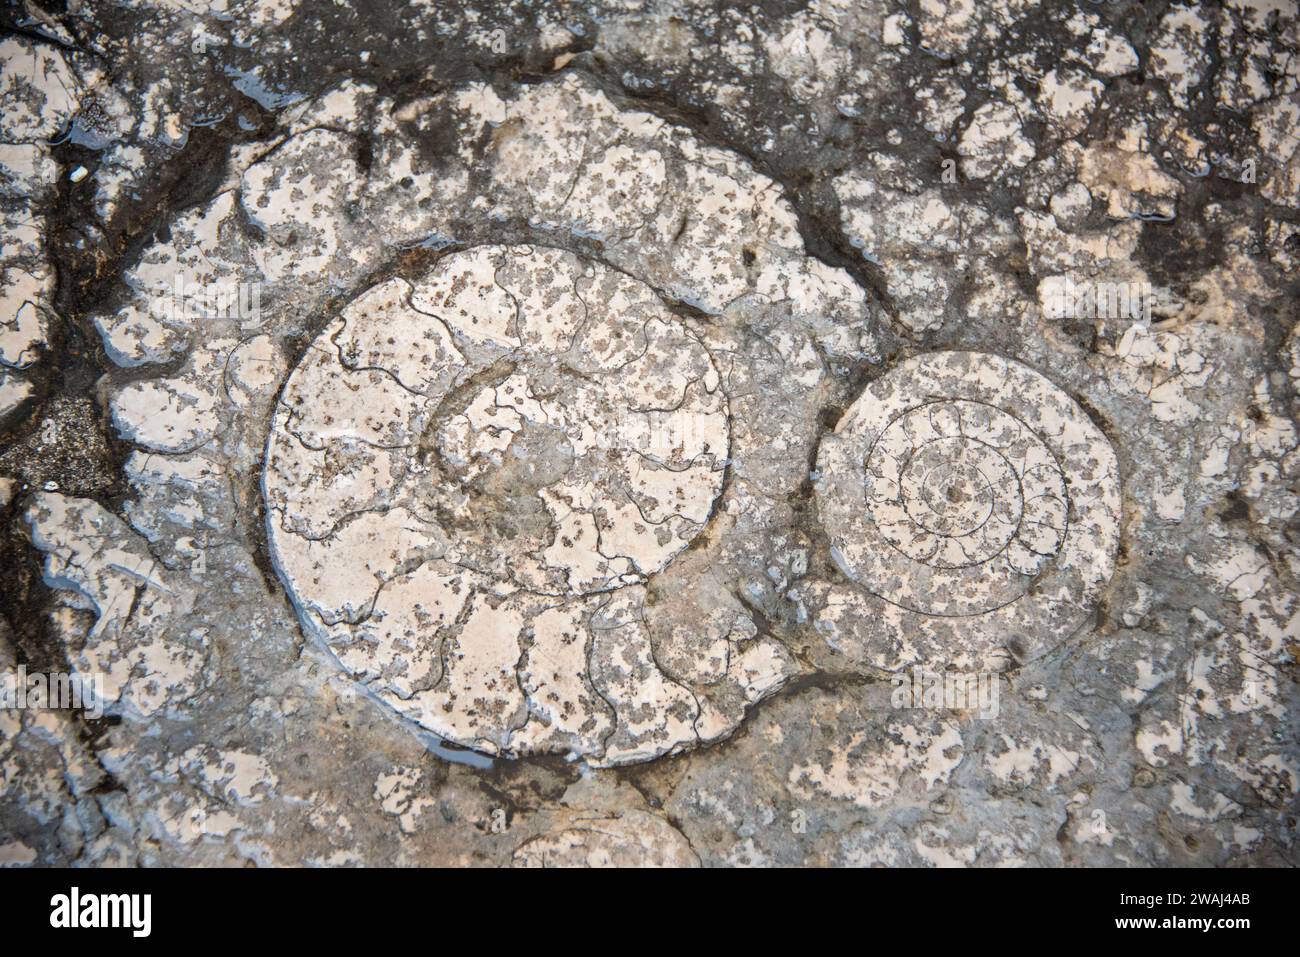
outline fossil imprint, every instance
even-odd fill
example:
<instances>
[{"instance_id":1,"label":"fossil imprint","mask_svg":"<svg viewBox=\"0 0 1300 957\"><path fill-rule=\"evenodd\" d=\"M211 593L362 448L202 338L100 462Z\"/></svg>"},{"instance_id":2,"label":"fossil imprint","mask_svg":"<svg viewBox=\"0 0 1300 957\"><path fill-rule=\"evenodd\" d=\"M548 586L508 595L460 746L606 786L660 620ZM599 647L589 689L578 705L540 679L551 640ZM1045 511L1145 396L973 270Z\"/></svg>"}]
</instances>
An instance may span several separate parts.
<instances>
[{"instance_id":1,"label":"fossil imprint","mask_svg":"<svg viewBox=\"0 0 1300 957\"><path fill-rule=\"evenodd\" d=\"M1113 571L1119 532L1120 494L1117 459L1108 440L1076 402L1038 374L1014 361L982 353L940 352L911 358L871 384L820 446L818 502L838 566L860 588L846 592L819 624L825 629L848 628L891 669L911 663L992 668L1037 657L1067 637L1084 619Z\"/></svg>"},{"instance_id":2,"label":"fossil imprint","mask_svg":"<svg viewBox=\"0 0 1300 957\"><path fill-rule=\"evenodd\" d=\"M533 247L481 247L443 259L417 283L395 278L368 290L317 338L288 381L271 433L265 476L272 549L307 627L324 638L343 666L398 710L451 741L505 754L565 750L607 757L610 734L648 712L654 721L683 708L683 689L666 680L654 661L641 617L645 581L669 563L704 526L721 485L730 438L725 397L711 356L646 287L614 270L558 250ZM671 748L695 721L662 739Z\"/></svg>"},{"instance_id":3,"label":"fossil imprint","mask_svg":"<svg viewBox=\"0 0 1300 957\"><path fill-rule=\"evenodd\" d=\"M775 190L722 155L702 154L680 130L641 123L570 83L531 91L514 104L462 96L471 117L506 109L534 150L520 152L503 140L495 166L502 202L533 209L530 221L608 237L601 261L546 246L478 246L446 256L422 276L389 279L362 292L315 340L288 378L273 420L263 477L272 555L307 632L325 642L345 670L396 711L448 740L492 754L568 753L600 765L642 761L730 734L749 707L796 672L790 651L745 608L775 566L753 543L786 539L785 503L805 477L824 380L823 354L861 359L872 340L860 289L803 252ZM792 618L809 623L848 662L893 671L917 663L998 669L1043 653L1079 626L1111 571L1118 537L1118 480L1111 446L1072 399L1026 368L988 355L943 353L906 362L874 383L820 448L815 521L831 546L825 570L799 586ZM606 155L681 183L664 201L691 208L653 221L697 252L659 256L646 236L622 245L620 229L587 221L593 208L628 224L645 220L628 204L536 203L574 191L554 170L576 168L576 183L595 176L560 139L535 129L539 96L565 116L582 105L610 118L600 136L648 138L641 152L610 146ZM694 327L664 306L664 299L695 303L723 323ZM737 214L770 237L751 252ZM808 571L807 555L789 560L794 580ZM683 554L693 541L702 549L693 566ZM732 276L749 255L753 275ZM671 598L656 609L656 581ZM724 159L737 180L718 180Z\"/></svg>"},{"instance_id":4,"label":"fossil imprint","mask_svg":"<svg viewBox=\"0 0 1300 957\"><path fill-rule=\"evenodd\" d=\"M611 763L645 758L690 743L697 716L658 666L644 617L647 581L671 562L707 524L722 483L729 445L727 402L712 356L648 288L616 271L561 250L483 246L447 257L416 282L394 277L360 295L317 339L289 378L271 431L265 477L272 550L306 626L326 642L345 669L401 713L452 741L502 755L564 750ZM1040 376L1010 360L974 353L936 353L909 360L870 386L821 447L817 498L837 565L856 584L847 591L863 613L850 623L869 642L919 647L925 663L952 661L999 667L1007 638L1019 639L1012 656L1036 655L1065 637L1087 611L1113 567L1119 495L1115 453L1079 406ZM611 746L611 736L647 719L658 724L652 745Z\"/></svg>"}]
</instances>

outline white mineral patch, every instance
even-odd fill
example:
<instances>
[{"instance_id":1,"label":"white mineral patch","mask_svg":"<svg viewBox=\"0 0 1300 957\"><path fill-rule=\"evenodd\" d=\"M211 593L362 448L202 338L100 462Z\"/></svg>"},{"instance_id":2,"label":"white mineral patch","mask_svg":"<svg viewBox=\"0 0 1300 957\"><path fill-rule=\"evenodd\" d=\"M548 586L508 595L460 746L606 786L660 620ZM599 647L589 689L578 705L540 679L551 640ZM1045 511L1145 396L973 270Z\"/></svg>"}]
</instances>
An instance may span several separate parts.
<instances>
[{"instance_id":1,"label":"white mineral patch","mask_svg":"<svg viewBox=\"0 0 1300 957\"><path fill-rule=\"evenodd\" d=\"M1183 108L1188 107L1188 94L1201 80L1203 72L1209 65L1205 35L1209 29L1209 25L1197 5L1172 5L1161 22L1151 43L1150 54L1153 73L1167 81L1175 101Z\"/></svg>"},{"instance_id":2,"label":"white mineral patch","mask_svg":"<svg viewBox=\"0 0 1300 957\"><path fill-rule=\"evenodd\" d=\"M34 390L31 384L14 372L4 369L0 369L0 419L17 409L20 405L34 394Z\"/></svg>"},{"instance_id":3,"label":"white mineral patch","mask_svg":"<svg viewBox=\"0 0 1300 957\"><path fill-rule=\"evenodd\" d=\"M0 364L15 369L26 368L36 361L39 349L45 342L46 324L42 308L53 288L53 277L42 272L33 272L18 267L0 271Z\"/></svg>"},{"instance_id":4,"label":"white mineral patch","mask_svg":"<svg viewBox=\"0 0 1300 957\"><path fill-rule=\"evenodd\" d=\"M963 158L961 166L965 175L972 179L986 179L1006 171L1026 166L1034 158L1034 146L1024 134L1021 119L1015 107L1009 103L994 102L980 107L974 114L958 143L958 151Z\"/></svg>"},{"instance_id":5,"label":"white mineral patch","mask_svg":"<svg viewBox=\"0 0 1300 957\"><path fill-rule=\"evenodd\" d=\"M1102 29L1096 29L1091 32L1088 46L1083 58L1096 73L1108 77L1121 76L1135 71L1139 64L1138 57L1131 44L1127 39Z\"/></svg>"},{"instance_id":6,"label":"white mineral patch","mask_svg":"<svg viewBox=\"0 0 1300 957\"><path fill-rule=\"evenodd\" d=\"M0 137L9 142L34 142L53 138L63 129L76 111L80 82L58 50L51 45L33 43L12 35L0 43L0 61L6 66L0 84Z\"/></svg>"},{"instance_id":7,"label":"white mineral patch","mask_svg":"<svg viewBox=\"0 0 1300 957\"><path fill-rule=\"evenodd\" d=\"M964 756L962 737L957 725L949 721L926 720L918 722L899 721L883 730L883 734L856 733L845 742L837 742L827 754L811 764L798 764L790 771L789 784L798 793L819 794L850 801L863 808L872 808L888 802L897 795L905 779L919 781L921 793L945 786Z\"/></svg>"},{"instance_id":8,"label":"white mineral patch","mask_svg":"<svg viewBox=\"0 0 1300 957\"><path fill-rule=\"evenodd\" d=\"M23 516L34 546L46 555L45 576L48 583L82 599L98 618L72 663L77 673L103 675L105 710L140 720L193 696L201 687L207 643L201 634L187 633L181 628L182 617L192 608L193 596L177 588L167 571L151 556L144 542L118 518L97 503L53 493L39 493L30 499Z\"/></svg>"},{"instance_id":9,"label":"white mineral patch","mask_svg":"<svg viewBox=\"0 0 1300 957\"><path fill-rule=\"evenodd\" d=\"M683 836L659 817L644 811L630 810L616 814L570 813L564 816L565 820L546 833L525 842L514 853L512 863L514 867L533 868L577 867L699 867L699 859Z\"/></svg>"},{"instance_id":10,"label":"white mineral patch","mask_svg":"<svg viewBox=\"0 0 1300 957\"><path fill-rule=\"evenodd\" d=\"M35 363L46 344L55 277L46 249L43 206L51 194L59 172L50 154L50 145L68 125L77 108L84 86L67 58L52 44L34 43L15 35L0 42L0 169L4 175L0 179L0 366L9 367L0 373L0 415L7 415L25 398L30 386L24 379L8 370L28 368ZM79 167L69 174L75 183L87 172Z\"/></svg>"},{"instance_id":11,"label":"white mineral patch","mask_svg":"<svg viewBox=\"0 0 1300 957\"><path fill-rule=\"evenodd\" d=\"M1113 143L1096 143L1083 152L1079 174L1080 181L1093 195L1106 204L1108 214L1113 220L1141 216L1169 219L1174 216L1181 187L1177 180L1162 171L1155 159L1145 148L1140 134L1131 131Z\"/></svg>"}]
</instances>

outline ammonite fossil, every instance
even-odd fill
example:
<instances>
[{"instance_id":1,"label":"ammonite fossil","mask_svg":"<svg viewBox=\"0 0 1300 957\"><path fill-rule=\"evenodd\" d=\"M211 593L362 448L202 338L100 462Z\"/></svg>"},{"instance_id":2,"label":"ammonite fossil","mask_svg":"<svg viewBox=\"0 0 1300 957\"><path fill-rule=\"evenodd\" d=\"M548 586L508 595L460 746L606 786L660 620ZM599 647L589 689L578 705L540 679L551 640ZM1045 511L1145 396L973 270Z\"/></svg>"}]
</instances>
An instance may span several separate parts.
<instances>
[{"instance_id":1,"label":"ammonite fossil","mask_svg":"<svg viewBox=\"0 0 1300 957\"><path fill-rule=\"evenodd\" d=\"M711 356L646 286L611 268L551 248L489 246L447 256L417 282L394 277L361 294L313 343L287 382L272 428L264 476L272 551L307 627L323 638L343 666L397 710L447 739L493 753L570 752L608 760L614 727L660 726L653 748L665 751L693 735L689 694L658 672L642 620L643 585L685 548L707 520L720 487L730 439L726 403Z\"/></svg>"},{"instance_id":2,"label":"ammonite fossil","mask_svg":"<svg viewBox=\"0 0 1300 957\"><path fill-rule=\"evenodd\" d=\"M820 448L817 498L837 565L856 586L833 595L819 624L882 665L1006 662L1036 657L1077 628L1114 568L1120 505L1117 461L1109 442L1074 400L1024 365L996 356L965 351L919 355L869 385Z\"/></svg>"}]
</instances>

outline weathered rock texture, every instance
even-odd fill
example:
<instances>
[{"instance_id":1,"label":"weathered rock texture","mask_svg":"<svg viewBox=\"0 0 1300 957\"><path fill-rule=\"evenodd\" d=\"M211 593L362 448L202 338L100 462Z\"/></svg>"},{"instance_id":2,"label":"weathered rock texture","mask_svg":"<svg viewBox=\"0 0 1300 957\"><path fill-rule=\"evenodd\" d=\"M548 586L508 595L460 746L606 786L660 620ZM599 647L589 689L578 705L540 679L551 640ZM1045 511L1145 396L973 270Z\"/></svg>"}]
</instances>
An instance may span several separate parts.
<instances>
[{"instance_id":1,"label":"weathered rock texture","mask_svg":"<svg viewBox=\"0 0 1300 957\"><path fill-rule=\"evenodd\" d=\"M295 0L15 4L0 49L0 668L102 677L102 717L75 710L0 709L0 864L908 865L1297 864L1300 400L1300 18L1292 4L1259 0L1175 4L814 0L764 3L374 3ZM960 675L977 679L974 699L943 692Z\"/></svg>"}]
</instances>

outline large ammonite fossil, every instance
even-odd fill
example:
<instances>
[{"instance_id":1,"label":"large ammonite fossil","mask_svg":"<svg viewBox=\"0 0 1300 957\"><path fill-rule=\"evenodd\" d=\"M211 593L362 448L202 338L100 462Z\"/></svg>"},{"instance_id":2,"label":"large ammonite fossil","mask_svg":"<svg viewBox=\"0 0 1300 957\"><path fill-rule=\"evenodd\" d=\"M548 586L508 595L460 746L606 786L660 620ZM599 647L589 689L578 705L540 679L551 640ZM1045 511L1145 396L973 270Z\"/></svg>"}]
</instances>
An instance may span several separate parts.
<instances>
[{"instance_id":1,"label":"large ammonite fossil","mask_svg":"<svg viewBox=\"0 0 1300 957\"><path fill-rule=\"evenodd\" d=\"M643 621L644 583L671 562L704 526L722 484L729 442L727 403L711 355L647 286L610 267L553 248L485 246L448 255L418 280L390 279L361 294L315 340L288 379L272 426L264 475L271 552L307 627L322 638L346 670L401 713L448 740L495 754L568 752L609 762L654 756L691 740L699 702L657 670Z\"/></svg>"},{"instance_id":2,"label":"large ammonite fossil","mask_svg":"<svg viewBox=\"0 0 1300 957\"><path fill-rule=\"evenodd\" d=\"M943 352L914 357L871 384L821 445L817 499L839 569L858 586L833 596L820 626L877 663L891 668L911 663L997 666L1038 656L1078 627L1113 570L1118 537L1120 506L1117 460L1110 443L1074 400L1024 365L996 356L969 352Z\"/></svg>"}]
</instances>

